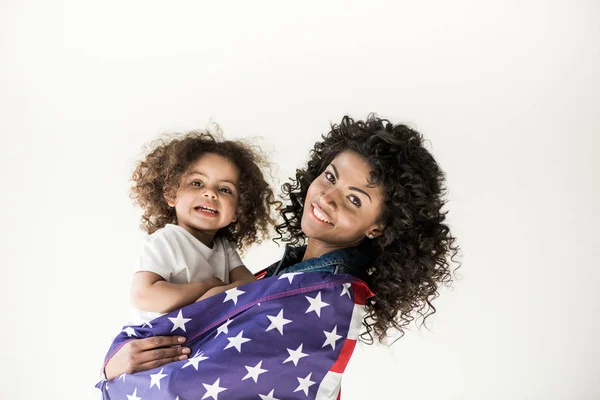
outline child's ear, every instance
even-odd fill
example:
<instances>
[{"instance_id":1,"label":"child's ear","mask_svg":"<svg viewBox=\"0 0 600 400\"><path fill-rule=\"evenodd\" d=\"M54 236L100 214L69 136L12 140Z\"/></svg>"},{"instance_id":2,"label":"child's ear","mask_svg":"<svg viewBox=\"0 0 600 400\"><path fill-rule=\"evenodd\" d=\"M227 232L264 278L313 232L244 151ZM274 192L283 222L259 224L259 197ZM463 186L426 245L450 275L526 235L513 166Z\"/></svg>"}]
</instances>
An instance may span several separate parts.
<instances>
[{"instance_id":1,"label":"child's ear","mask_svg":"<svg viewBox=\"0 0 600 400\"><path fill-rule=\"evenodd\" d=\"M166 194L164 196L165 200L169 206L170 207L175 207L176 203L174 198Z\"/></svg>"}]
</instances>

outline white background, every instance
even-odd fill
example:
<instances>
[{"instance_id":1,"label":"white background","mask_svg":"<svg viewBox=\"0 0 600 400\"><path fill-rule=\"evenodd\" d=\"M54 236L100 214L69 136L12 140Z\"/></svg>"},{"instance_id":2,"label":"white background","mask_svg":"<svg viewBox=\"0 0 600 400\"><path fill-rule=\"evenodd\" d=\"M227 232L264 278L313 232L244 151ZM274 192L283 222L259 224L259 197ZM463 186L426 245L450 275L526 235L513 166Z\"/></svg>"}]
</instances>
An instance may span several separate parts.
<instances>
[{"instance_id":1,"label":"white background","mask_svg":"<svg viewBox=\"0 0 600 400\"><path fill-rule=\"evenodd\" d=\"M2 307L0 393L2 399L94 399L99 393L93 388L104 353L125 318L130 276L140 244L139 213L128 198L129 176L143 144L163 133L205 127L212 118L229 138L259 136L277 168L272 171L280 184L306 161L311 145L346 113L362 119L371 111L417 128L431 141L431 150L448 174L450 222L463 250L463 266L453 290L443 289L428 330L414 328L394 346L358 347L344 377L344 399L462 400L467 399L600 399L599 337L599 164L595 157L600 147L600 4L596 1L403 1L397 2L317 1L292 2L278 1L120 1L0 1L0 206L2 211L0 303ZM255 271L277 259L283 250L268 242L250 251L245 262Z\"/></svg>"}]
</instances>

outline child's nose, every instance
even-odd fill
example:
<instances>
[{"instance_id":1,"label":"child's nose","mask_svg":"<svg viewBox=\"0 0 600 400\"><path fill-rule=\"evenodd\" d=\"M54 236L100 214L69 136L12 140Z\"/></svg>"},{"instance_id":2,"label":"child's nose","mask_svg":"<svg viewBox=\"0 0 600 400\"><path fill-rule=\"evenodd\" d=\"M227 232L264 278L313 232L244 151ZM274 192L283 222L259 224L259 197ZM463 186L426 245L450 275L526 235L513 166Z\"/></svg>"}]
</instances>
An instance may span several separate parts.
<instances>
[{"instance_id":1,"label":"child's nose","mask_svg":"<svg viewBox=\"0 0 600 400\"><path fill-rule=\"evenodd\" d=\"M203 195L204 197L213 198L211 199L216 199L216 192L213 190L209 188L208 188L204 191Z\"/></svg>"}]
</instances>

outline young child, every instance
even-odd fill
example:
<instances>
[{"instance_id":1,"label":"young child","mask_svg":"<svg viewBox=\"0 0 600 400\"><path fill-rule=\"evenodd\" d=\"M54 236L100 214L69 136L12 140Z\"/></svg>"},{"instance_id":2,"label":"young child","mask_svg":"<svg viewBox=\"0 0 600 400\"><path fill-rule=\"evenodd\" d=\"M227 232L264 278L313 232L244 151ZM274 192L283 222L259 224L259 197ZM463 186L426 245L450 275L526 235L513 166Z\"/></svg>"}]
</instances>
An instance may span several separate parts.
<instances>
[{"instance_id":1,"label":"young child","mask_svg":"<svg viewBox=\"0 0 600 400\"><path fill-rule=\"evenodd\" d=\"M190 304L205 296L213 295L255 280L254 276L243 264L236 250L256 242L266 235L272 220L270 216L271 205L276 204L272 190L265 180L260 167L265 161L247 145L241 142L218 140L209 133L195 131L155 143L152 151L138 163L132 177L131 197L144 210L141 227L151 235L145 238L131 288L131 300L134 309L130 325L144 324L159 316Z\"/></svg>"}]
</instances>

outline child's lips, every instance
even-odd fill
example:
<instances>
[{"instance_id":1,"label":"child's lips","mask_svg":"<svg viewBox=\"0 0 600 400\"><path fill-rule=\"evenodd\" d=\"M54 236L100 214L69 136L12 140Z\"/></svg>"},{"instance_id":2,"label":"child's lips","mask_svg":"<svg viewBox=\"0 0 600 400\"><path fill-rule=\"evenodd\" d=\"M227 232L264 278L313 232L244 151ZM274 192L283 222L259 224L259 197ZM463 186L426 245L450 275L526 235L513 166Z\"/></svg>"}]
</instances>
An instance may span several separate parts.
<instances>
[{"instance_id":1,"label":"child's lips","mask_svg":"<svg viewBox=\"0 0 600 400\"><path fill-rule=\"evenodd\" d=\"M202 206L198 206L194 207L195 211L202 214L203 215L215 216L219 214L219 211L214 207L200 205Z\"/></svg>"}]
</instances>

